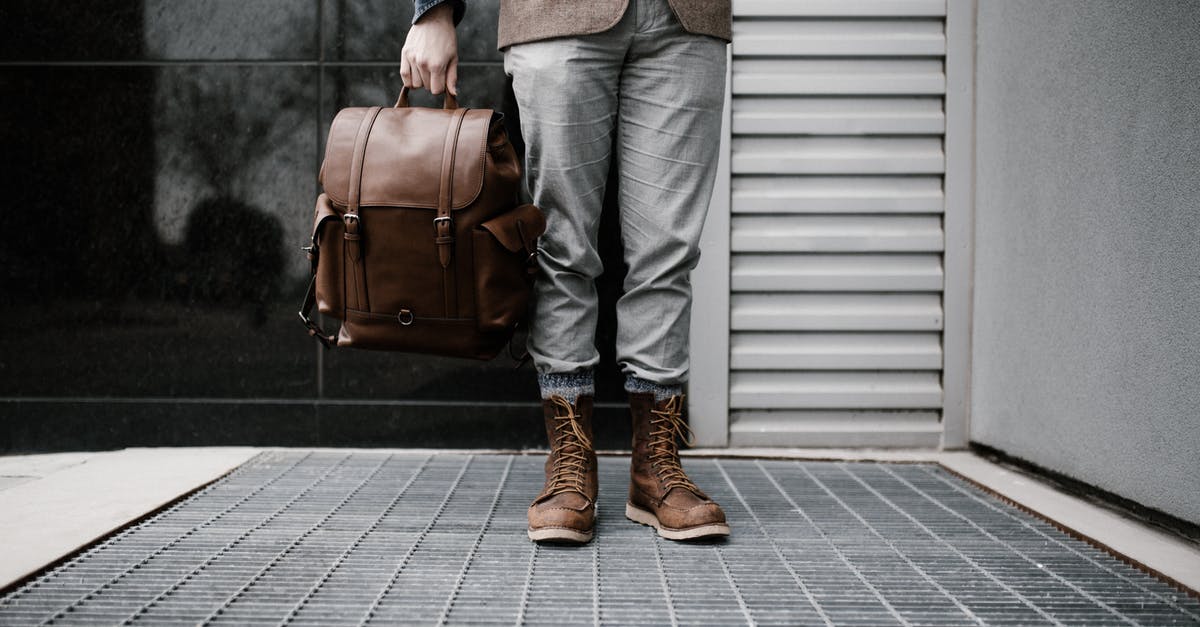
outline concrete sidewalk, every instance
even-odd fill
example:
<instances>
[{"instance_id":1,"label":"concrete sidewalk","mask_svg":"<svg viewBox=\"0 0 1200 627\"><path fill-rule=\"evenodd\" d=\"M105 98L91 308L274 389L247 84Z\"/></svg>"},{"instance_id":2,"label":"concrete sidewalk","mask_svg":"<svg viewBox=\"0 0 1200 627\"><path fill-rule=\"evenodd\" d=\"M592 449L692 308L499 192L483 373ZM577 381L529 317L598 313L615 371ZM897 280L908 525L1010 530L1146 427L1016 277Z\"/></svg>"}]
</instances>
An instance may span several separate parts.
<instances>
[{"instance_id":1,"label":"concrete sidewalk","mask_svg":"<svg viewBox=\"0 0 1200 627\"><path fill-rule=\"evenodd\" d=\"M5 587L90 544L94 541L219 478L257 454L258 448L160 448L156 449L130 449L106 452L67 453L0 457L0 556L0 587Z\"/></svg>"}]
</instances>

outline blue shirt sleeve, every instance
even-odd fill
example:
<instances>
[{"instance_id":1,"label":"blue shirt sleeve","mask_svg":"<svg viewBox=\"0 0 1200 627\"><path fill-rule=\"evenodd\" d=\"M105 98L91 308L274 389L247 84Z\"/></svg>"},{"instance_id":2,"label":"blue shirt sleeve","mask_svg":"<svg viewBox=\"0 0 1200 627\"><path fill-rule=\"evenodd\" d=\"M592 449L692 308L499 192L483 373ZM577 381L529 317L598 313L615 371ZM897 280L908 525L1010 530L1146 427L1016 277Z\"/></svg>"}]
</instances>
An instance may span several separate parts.
<instances>
[{"instance_id":1,"label":"blue shirt sleeve","mask_svg":"<svg viewBox=\"0 0 1200 627\"><path fill-rule=\"evenodd\" d=\"M465 4L464 0L414 0L414 12L413 23L416 23L419 18L426 12L436 6L445 2L449 2L453 4L453 21L456 26L462 20L465 13Z\"/></svg>"}]
</instances>

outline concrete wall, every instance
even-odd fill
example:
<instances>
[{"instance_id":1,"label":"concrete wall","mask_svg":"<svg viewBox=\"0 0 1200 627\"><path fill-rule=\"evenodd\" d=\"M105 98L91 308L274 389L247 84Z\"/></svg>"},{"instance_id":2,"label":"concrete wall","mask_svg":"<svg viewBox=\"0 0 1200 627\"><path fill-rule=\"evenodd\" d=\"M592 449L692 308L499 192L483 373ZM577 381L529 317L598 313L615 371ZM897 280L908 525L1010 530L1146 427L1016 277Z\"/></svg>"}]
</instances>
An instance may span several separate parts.
<instances>
[{"instance_id":1,"label":"concrete wall","mask_svg":"<svg viewBox=\"0 0 1200 627\"><path fill-rule=\"evenodd\" d=\"M1154 0L980 0L978 13L976 235L973 353L972 439L1190 521L1200 524L1200 2Z\"/></svg>"}]
</instances>

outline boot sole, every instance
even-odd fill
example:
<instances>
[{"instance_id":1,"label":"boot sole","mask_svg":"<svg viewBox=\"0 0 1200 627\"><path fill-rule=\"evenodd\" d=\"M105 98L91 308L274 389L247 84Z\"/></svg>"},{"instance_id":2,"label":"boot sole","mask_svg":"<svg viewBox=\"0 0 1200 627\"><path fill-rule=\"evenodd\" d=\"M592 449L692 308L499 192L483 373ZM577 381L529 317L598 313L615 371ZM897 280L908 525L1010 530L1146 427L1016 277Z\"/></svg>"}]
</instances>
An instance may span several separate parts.
<instances>
[{"instance_id":1,"label":"boot sole","mask_svg":"<svg viewBox=\"0 0 1200 627\"><path fill-rule=\"evenodd\" d=\"M594 537L594 531L588 531L584 532L562 528L552 528L536 529L529 528L527 532L529 539L533 541L539 541L583 544L589 542Z\"/></svg>"},{"instance_id":2,"label":"boot sole","mask_svg":"<svg viewBox=\"0 0 1200 627\"><path fill-rule=\"evenodd\" d=\"M681 529L664 527L653 513L636 506L631 503L626 503L626 516L632 521L655 528L659 536L672 540L687 540L731 535L728 524L717 523Z\"/></svg>"}]
</instances>

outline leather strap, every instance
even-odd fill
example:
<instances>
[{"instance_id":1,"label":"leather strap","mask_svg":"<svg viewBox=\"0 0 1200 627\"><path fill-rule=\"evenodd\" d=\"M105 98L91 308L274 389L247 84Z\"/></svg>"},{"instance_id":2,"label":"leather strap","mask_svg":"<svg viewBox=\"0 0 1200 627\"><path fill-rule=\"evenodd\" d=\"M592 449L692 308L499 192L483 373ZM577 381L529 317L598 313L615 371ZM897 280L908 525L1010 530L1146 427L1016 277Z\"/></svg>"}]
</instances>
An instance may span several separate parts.
<instances>
[{"instance_id":1,"label":"leather strap","mask_svg":"<svg viewBox=\"0 0 1200 627\"><path fill-rule=\"evenodd\" d=\"M518 218L515 223L522 245L527 256L525 261L526 271L531 281L539 270L537 263L539 252L537 245L537 237L529 238L524 227L524 221Z\"/></svg>"},{"instance_id":2,"label":"leather strap","mask_svg":"<svg viewBox=\"0 0 1200 627\"><path fill-rule=\"evenodd\" d=\"M359 204L361 196L362 171L370 130L383 107L371 107L364 117L357 131L351 165L349 184L347 209L343 219L345 226L346 253L349 260L347 291L353 290L354 300L354 308L361 310L368 310L368 296L366 292L365 270L362 263L361 240L361 221L359 213Z\"/></svg>"},{"instance_id":3,"label":"leather strap","mask_svg":"<svg viewBox=\"0 0 1200 627\"><path fill-rule=\"evenodd\" d=\"M409 87L403 86L394 107L399 108L409 107ZM443 109L448 110L459 109L456 97L447 90L444 97L443 104Z\"/></svg>"},{"instance_id":4,"label":"leather strap","mask_svg":"<svg viewBox=\"0 0 1200 627\"><path fill-rule=\"evenodd\" d=\"M303 248L309 261L312 275L300 310L298 314L309 335L316 338L327 349L336 344L336 336L330 333L326 333L310 316L316 304L315 285L320 253L319 242L326 223L336 218L334 213L321 218L314 227L310 245Z\"/></svg>"},{"instance_id":5,"label":"leather strap","mask_svg":"<svg viewBox=\"0 0 1200 627\"><path fill-rule=\"evenodd\" d=\"M453 177L457 144L460 131L467 109L456 109L447 127L447 133L443 149L437 215L434 220L435 234L434 242L437 249L439 261L443 270L443 287L445 316L452 317L457 315L457 288L450 265L454 242L454 228L451 212L453 200Z\"/></svg>"},{"instance_id":6,"label":"leather strap","mask_svg":"<svg viewBox=\"0 0 1200 627\"><path fill-rule=\"evenodd\" d=\"M315 288L316 280L315 272L305 293L301 310L299 312L299 317L306 328L310 336L315 338L327 349L336 344L336 336L330 333L326 333L319 325L310 318L311 313L316 304Z\"/></svg>"},{"instance_id":7,"label":"leather strap","mask_svg":"<svg viewBox=\"0 0 1200 627\"><path fill-rule=\"evenodd\" d=\"M451 215L453 179L456 151L459 133L467 109L456 109L448 125L443 150L437 213L435 220L435 238L440 262L443 268L447 268L450 262L454 239Z\"/></svg>"}]
</instances>

